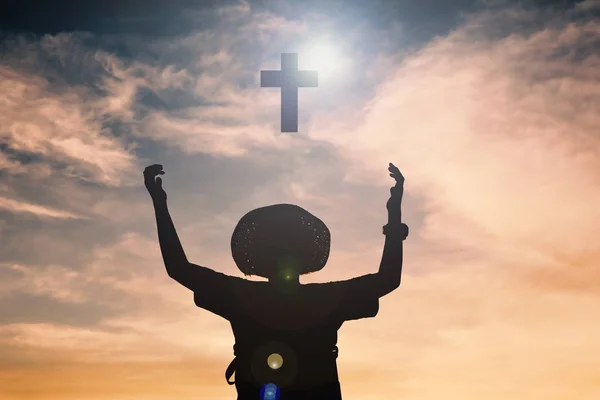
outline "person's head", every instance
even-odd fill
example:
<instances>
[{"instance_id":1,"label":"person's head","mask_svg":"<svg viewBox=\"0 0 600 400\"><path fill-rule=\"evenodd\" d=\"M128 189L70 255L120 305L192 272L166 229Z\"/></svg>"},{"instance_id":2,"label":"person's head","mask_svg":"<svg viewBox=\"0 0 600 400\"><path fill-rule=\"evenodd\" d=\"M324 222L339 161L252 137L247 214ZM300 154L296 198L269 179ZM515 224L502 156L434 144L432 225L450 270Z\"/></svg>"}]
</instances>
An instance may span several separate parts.
<instances>
[{"instance_id":1,"label":"person's head","mask_svg":"<svg viewBox=\"0 0 600 400\"><path fill-rule=\"evenodd\" d=\"M232 235L231 246L233 258L239 269L246 275L256 275L272 280L297 280L299 276L321 270L326 264L330 249L330 234L328 228L321 220L299 206L288 204L277 204L256 209L249 212L239 221Z\"/></svg>"}]
</instances>

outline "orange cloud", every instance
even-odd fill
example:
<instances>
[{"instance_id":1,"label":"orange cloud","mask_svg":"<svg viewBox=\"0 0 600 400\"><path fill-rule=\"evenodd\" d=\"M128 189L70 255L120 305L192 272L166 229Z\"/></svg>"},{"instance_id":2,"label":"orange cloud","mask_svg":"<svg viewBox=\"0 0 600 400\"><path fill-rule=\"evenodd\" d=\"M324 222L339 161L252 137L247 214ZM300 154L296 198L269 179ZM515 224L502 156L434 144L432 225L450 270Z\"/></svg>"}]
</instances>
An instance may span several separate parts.
<instances>
[{"instance_id":1,"label":"orange cloud","mask_svg":"<svg viewBox=\"0 0 600 400\"><path fill-rule=\"evenodd\" d=\"M47 80L39 76L34 76L6 66L0 66L0 91L2 95L0 101L4 106L0 121L0 136L14 151L31 153L56 162L68 162L78 164L73 174L109 185L119 185L124 172L129 171L135 166L135 160L118 138L106 136L89 103L83 88L72 88L61 93L54 93ZM13 160L10 165L12 170L19 165Z\"/></svg>"},{"instance_id":2,"label":"orange cloud","mask_svg":"<svg viewBox=\"0 0 600 400\"><path fill-rule=\"evenodd\" d=\"M79 219L86 217L82 216L66 211L54 209L50 207L43 206L15 200L4 197L0 197L0 208L3 209L14 212L32 214L44 218Z\"/></svg>"},{"instance_id":3,"label":"orange cloud","mask_svg":"<svg viewBox=\"0 0 600 400\"><path fill-rule=\"evenodd\" d=\"M415 400L473 398L506 399L598 398L600 365L597 359L599 326L592 317L600 311L598 295L598 245L600 140L598 136L600 97L598 56L586 49L600 37L599 23L586 19L568 23L568 17L554 15L540 25L524 24L541 18L535 11L513 10L475 14L447 37L438 37L422 49L405 55L401 63L381 63L375 66L385 77L368 100L340 89L322 102L349 100L340 107L316 114L319 94L306 96L309 131L296 137L276 135L278 94L239 89L228 80L248 75L225 44L240 43L229 37L210 45L210 36L200 34L171 44L176 50L198 40L209 49L184 71L125 62L104 54L111 76L103 82L108 95L93 104L115 118L134 123L130 130L140 137L170 144L187 155L207 152L285 171L246 193L208 217L202 211L208 197L222 194L201 192L199 201L169 191L175 223L191 261L236 275L227 242L237 218L252 207L277 202L298 202L324 219L332 231L332 254L328 268L306 281L341 279L376 270L381 254L385 202L390 181L384 168L393 160L405 173L407 191L403 212L412 229L407 244L402 288L382 299L378 318L345 324L340 333L340 374L345 394L362 399L396 397ZM232 335L227 322L194 307L190 292L170 281L163 269L154 233L141 232L125 214L153 216L149 201L145 212L112 194L96 204L86 191L90 214L104 217L119 209L112 221L120 230L112 244L97 246L78 275L60 265L45 269L13 263L6 264L21 277L2 293L30 292L73 302L95 302L122 310L89 328L37 323L5 323L0 331L3 354L10 354L12 364L1 375L4 398L89 398L231 398L233 392L223 381L223 370L231 356ZM78 93L56 97L47 92L44 80L16 74L11 69L14 110L31 100L29 90L51 105L32 111L31 124L17 113L2 120L8 126L18 122L10 140L39 154L68 159L106 185L119 184L116 167L133 172L137 161L118 140L98 138L98 126L85 119ZM171 112L151 111L138 119L137 89L147 88L170 100L167 89L184 87L209 100L224 102L213 108L196 106ZM40 133L54 110L63 107L61 132L85 126L84 135L46 140ZM288 24L271 16L260 16L249 29L275 31L278 23ZM251 17L246 6L224 12L231 19ZM53 372L50 355L62 354L63 372ZM40 360L40 370L14 367L24 360ZM7 156L1 163L16 172L23 166ZM251 177L241 167L232 186ZM196 74L198 66L213 69L207 75ZM578 9L590 9L596 2L586 1ZM518 31L516 24L531 27L528 32ZM194 174L180 177L194 183ZM221 179L217 170L210 179Z\"/></svg>"}]
</instances>

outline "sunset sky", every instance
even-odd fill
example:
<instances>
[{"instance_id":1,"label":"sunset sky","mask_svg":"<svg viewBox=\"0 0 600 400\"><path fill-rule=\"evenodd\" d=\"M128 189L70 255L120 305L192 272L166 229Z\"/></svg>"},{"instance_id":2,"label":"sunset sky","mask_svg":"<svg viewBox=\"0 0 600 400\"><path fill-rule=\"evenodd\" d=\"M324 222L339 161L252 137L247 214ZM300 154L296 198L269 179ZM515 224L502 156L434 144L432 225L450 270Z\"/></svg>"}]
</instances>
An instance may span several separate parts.
<instances>
[{"instance_id":1,"label":"sunset sky","mask_svg":"<svg viewBox=\"0 0 600 400\"><path fill-rule=\"evenodd\" d=\"M243 276L231 258L230 238L237 221L249 210L274 203L296 203L323 219L332 233L331 257L324 270L301 279L306 283L345 279L378 271L390 185L387 162L394 162L406 176L403 218L412 230L406 244L401 288L381 299L378 317L345 323L340 330L338 368L345 400L600 400L600 1L406 0L340 1L110 1L12 2L0 18L0 400L235 400L235 388L226 384L224 373L233 356L234 339L228 321L194 306L192 293L168 277L161 258L151 200L143 186L142 169L148 164L162 163L169 207L189 261L230 275ZM298 52L300 68L320 70L319 87L299 89L299 134L280 133L280 90L260 88L260 69L279 69L281 52Z\"/></svg>"}]
</instances>

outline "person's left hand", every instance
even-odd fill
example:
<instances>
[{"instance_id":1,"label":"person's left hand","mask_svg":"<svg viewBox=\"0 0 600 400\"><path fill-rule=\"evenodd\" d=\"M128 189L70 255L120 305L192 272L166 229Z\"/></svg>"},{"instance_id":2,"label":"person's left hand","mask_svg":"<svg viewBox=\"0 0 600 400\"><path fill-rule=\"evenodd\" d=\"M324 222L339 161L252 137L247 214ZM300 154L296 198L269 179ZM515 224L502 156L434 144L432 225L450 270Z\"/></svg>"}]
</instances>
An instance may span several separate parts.
<instances>
[{"instance_id":1,"label":"person's left hand","mask_svg":"<svg viewBox=\"0 0 600 400\"><path fill-rule=\"evenodd\" d=\"M403 195L403 191L404 177L398 168L394 164L390 163L388 169L391 173L389 175L395 179L396 185L390 189L391 196L386 205L386 208L391 212L400 212L400 207Z\"/></svg>"},{"instance_id":2,"label":"person's left hand","mask_svg":"<svg viewBox=\"0 0 600 400\"><path fill-rule=\"evenodd\" d=\"M403 184L405 179L401 172L400 171L393 163L389 163L389 165L388 169L391 173L389 175L395 179L397 183L397 185L399 184Z\"/></svg>"}]
</instances>

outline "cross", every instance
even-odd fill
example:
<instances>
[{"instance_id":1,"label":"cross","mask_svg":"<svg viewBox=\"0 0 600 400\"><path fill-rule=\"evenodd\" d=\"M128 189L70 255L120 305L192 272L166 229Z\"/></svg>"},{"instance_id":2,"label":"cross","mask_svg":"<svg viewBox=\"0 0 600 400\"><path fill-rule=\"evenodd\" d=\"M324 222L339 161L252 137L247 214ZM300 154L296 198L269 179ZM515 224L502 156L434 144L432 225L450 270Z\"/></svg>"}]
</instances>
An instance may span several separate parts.
<instances>
[{"instance_id":1,"label":"cross","mask_svg":"<svg viewBox=\"0 0 600 400\"><path fill-rule=\"evenodd\" d=\"M261 87L281 87L281 132L298 132L298 87L318 87L318 75L317 71L298 71L298 57L297 53L281 53L281 70L277 71L269 70L261 71Z\"/></svg>"}]
</instances>

